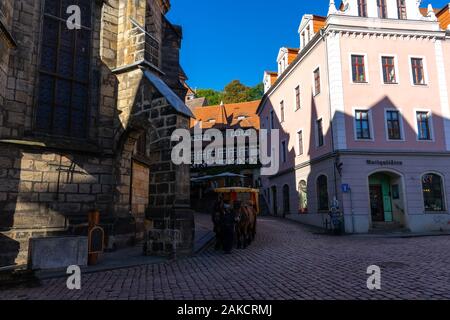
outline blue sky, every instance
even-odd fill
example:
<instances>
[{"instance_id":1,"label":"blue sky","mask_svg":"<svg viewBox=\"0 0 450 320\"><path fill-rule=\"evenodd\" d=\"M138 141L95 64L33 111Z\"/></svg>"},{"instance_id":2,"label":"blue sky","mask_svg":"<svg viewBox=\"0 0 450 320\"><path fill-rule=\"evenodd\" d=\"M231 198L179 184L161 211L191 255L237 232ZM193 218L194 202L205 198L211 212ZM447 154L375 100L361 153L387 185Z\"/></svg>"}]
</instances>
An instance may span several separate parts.
<instances>
[{"instance_id":1,"label":"blue sky","mask_svg":"<svg viewBox=\"0 0 450 320\"><path fill-rule=\"evenodd\" d=\"M189 85L194 88L212 88L220 90L228 83L233 80L238 79L247 85L254 85L262 81L264 70L276 70L276 58L280 47L284 46L293 47L299 47L299 38L297 31L303 14L308 13L325 15L328 9L329 0L316 0L312 1L298 0L171 0L172 8L168 16L172 23L182 25L184 34L181 55L181 63L189 78ZM433 0L432 4L436 7L443 7L449 0ZM426 6L430 2L424 0L422 6Z\"/></svg>"}]
</instances>

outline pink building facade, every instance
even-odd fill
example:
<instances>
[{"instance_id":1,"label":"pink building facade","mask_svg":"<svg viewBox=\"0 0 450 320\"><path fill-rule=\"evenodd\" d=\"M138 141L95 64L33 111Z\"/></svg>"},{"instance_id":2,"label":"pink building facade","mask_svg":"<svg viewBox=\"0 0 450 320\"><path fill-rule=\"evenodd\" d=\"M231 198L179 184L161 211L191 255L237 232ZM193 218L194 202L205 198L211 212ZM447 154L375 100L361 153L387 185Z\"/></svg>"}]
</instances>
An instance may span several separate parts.
<instances>
[{"instance_id":1,"label":"pink building facade","mask_svg":"<svg viewBox=\"0 0 450 320\"><path fill-rule=\"evenodd\" d=\"M450 29L443 29L440 19L448 14L449 6L440 10L420 7L420 1L374 0L347 0L337 9L335 2L331 0L327 18L305 14L299 27L300 49L295 59L285 59L282 48L278 57L278 77L275 83L267 71L264 78L266 93L258 109L262 129L280 129L280 169L277 175L262 177L263 195L272 213L320 227L326 227L330 222L329 212L333 202L344 215L345 230L350 233L365 233L375 230L395 229L416 232L450 230ZM280 68L281 62L293 60L288 66Z\"/></svg>"}]
</instances>

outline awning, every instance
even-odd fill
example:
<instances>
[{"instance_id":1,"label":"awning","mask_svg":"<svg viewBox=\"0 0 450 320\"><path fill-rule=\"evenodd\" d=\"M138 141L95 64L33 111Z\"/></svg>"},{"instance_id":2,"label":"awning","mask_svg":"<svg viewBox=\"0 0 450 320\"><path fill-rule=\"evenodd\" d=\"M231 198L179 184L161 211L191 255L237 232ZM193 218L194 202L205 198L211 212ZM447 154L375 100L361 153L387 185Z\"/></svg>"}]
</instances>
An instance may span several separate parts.
<instances>
[{"instance_id":1,"label":"awning","mask_svg":"<svg viewBox=\"0 0 450 320\"><path fill-rule=\"evenodd\" d=\"M172 107L178 112L187 116L191 118L195 118L192 112L178 96L168 87L166 83L152 73L148 71L143 71L146 77L154 86L167 100Z\"/></svg>"},{"instance_id":2,"label":"awning","mask_svg":"<svg viewBox=\"0 0 450 320\"><path fill-rule=\"evenodd\" d=\"M236 174L228 172L226 172L215 176L215 178L246 178L246 176L244 175Z\"/></svg>"}]
</instances>

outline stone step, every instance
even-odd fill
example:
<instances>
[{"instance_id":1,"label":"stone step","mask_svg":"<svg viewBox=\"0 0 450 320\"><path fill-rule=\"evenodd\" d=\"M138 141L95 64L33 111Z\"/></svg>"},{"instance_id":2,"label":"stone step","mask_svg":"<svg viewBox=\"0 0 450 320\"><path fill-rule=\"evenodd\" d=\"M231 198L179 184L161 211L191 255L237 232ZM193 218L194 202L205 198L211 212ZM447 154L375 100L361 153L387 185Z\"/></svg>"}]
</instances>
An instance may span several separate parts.
<instances>
[{"instance_id":1,"label":"stone step","mask_svg":"<svg viewBox=\"0 0 450 320\"><path fill-rule=\"evenodd\" d=\"M375 229L399 229L403 228L403 225L401 223L395 222L375 222L373 223L372 224L372 228Z\"/></svg>"}]
</instances>

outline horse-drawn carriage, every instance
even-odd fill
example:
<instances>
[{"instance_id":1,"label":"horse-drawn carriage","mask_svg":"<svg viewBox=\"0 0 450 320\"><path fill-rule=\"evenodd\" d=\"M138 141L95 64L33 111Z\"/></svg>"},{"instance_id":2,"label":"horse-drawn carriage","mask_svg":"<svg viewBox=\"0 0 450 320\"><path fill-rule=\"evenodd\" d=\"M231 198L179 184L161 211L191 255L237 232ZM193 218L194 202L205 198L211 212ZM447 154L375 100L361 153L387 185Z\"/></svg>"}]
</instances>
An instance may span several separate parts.
<instances>
[{"instance_id":1,"label":"horse-drawn carriage","mask_svg":"<svg viewBox=\"0 0 450 320\"><path fill-rule=\"evenodd\" d=\"M259 213L259 190L250 188L234 187L228 188L219 188L214 190L218 195L218 199L215 206L213 216L214 228L217 236L216 249L222 247L228 253L231 251L234 239L234 234L236 234L237 248L246 248L255 238L256 234L257 216Z\"/></svg>"}]
</instances>

